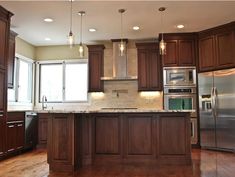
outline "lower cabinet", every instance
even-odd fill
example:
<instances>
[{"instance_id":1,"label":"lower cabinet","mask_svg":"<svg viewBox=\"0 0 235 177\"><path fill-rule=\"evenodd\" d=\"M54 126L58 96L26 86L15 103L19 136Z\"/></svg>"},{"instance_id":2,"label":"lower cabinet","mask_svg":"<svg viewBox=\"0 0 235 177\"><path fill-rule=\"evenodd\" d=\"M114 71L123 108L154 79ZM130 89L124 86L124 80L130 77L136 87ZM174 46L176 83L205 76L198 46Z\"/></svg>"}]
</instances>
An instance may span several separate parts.
<instances>
[{"instance_id":1,"label":"lower cabinet","mask_svg":"<svg viewBox=\"0 0 235 177\"><path fill-rule=\"evenodd\" d=\"M41 147L46 147L47 145L47 139L48 123L48 119L50 115L49 113L42 113L38 114L38 145L36 146Z\"/></svg>"},{"instance_id":2,"label":"lower cabinet","mask_svg":"<svg viewBox=\"0 0 235 177\"><path fill-rule=\"evenodd\" d=\"M7 128L6 135L7 133L6 143L6 147L7 153L9 153L14 152L18 150L22 150L24 146L24 131L25 133L24 126L24 121L10 121L12 122L7 122Z\"/></svg>"}]
</instances>

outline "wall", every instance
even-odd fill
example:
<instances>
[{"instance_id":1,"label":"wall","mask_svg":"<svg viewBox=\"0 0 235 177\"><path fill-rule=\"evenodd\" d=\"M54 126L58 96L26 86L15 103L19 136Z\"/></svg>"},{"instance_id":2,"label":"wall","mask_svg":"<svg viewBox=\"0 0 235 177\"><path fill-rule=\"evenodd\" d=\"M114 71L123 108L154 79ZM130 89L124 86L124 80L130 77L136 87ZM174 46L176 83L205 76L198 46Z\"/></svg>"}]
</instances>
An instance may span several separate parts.
<instances>
[{"instance_id":1,"label":"wall","mask_svg":"<svg viewBox=\"0 0 235 177\"><path fill-rule=\"evenodd\" d=\"M75 46L71 48L67 45L59 45L57 46L42 46L36 47L36 60L40 61L45 60L56 60L73 59L77 59L79 58L78 45L75 45ZM85 46L84 57L84 58L88 58L87 46L86 48Z\"/></svg>"},{"instance_id":2,"label":"wall","mask_svg":"<svg viewBox=\"0 0 235 177\"><path fill-rule=\"evenodd\" d=\"M28 58L35 60L36 56L35 53L36 55L36 50L35 46L34 46L29 43L18 37L16 37L16 47L15 49L16 53Z\"/></svg>"},{"instance_id":3,"label":"wall","mask_svg":"<svg viewBox=\"0 0 235 177\"><path fill-rule=\"evenodd\" d=\"M73 110L91 109L94 110L106 107L123 107L157 109L163 109L163 97L162 92L138 92L138 83L136 79L132 81L104 81L104 93L89 93L89 102L85 103L48 104L48 109ZM47 46L43 47L36 47L36 58L40 61L44 60L61 59L78 59L78 52L76 47L71 49L67 46ZM133 76L137 76L137 52L134 41L130 41L128 44L128 75ZM104 59L104 77L112 76L113 51L111 42L105 42ZM117 95L116 90L122 90L125 92ZM41 109L41 104L37 103L36 105L36 109ZM87 50L85 56L84 58L87 58Z\"/></svg>"}]
</instances>

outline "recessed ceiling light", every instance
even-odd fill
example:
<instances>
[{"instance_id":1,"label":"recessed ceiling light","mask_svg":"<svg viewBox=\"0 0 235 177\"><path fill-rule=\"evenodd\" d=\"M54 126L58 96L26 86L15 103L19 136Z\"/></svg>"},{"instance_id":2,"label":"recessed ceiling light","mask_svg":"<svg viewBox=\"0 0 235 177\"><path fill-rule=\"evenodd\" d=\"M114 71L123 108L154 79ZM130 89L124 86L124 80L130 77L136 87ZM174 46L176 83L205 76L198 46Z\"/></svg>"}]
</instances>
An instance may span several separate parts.
<instances>
[{"instance_id":1,"label":"recessed ceiling light","mask_svg":"<svg viewBox=\"0 0 235 177\"><path fill-rule=\"evenodd\" d=\"M176 28L180 29L184 28L184 25L180 24L176 26L178 27Z\"/></svg>"},{"instance_id":2,"label":"recessed ceiling light","mask_svg":"<svg viewBox=\"0 0 235 177\"><path fill-rule=\"evenodd\" d=\"M94 28L91 28L90 27L89 32L95 32L98 31Z\"/></svg>"},{"instance_id":3,"label":"recessed ceiling light","mask_svg":"<svg viewBox=\"0 0 235 177\"><path fill-rule=\"evenodd\" d=\"M51 18L45 18L44 21L47 22L53 22L53 19Z\"/></svg>"},{"instance_id":4,"label":"recessed ceiling light","mask_svg":"<svg viewBox=\"0 0 235 177\"><path fill-rule=\"evenodd\" d=\"M46 41L50 41L51 39L47 37L45 39Z\"/></svg>"},{"instance_id":5,"label":"recessed ceiling light","mask_svg":"<svg viewBox=\"0 0 235 177\"><path fill-rule=\"evenodd\" d=\"M133 29L134 30L136 31L140 29L140 27L138 26L134 26Z\"/></svg>"}]
</instances>

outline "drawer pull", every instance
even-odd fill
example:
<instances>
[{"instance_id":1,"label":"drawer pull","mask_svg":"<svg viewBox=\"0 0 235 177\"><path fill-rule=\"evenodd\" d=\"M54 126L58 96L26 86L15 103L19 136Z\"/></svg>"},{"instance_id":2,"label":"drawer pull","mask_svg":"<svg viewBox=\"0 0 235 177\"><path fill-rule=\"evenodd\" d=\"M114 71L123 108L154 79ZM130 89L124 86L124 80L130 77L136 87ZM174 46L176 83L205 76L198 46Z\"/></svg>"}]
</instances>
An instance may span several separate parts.
<instances>
[{"instance_id":1,"label":"drawer pull","mask_svg":"<svg viewBox=\"0 0 235 177\"><path fill-rule=\"evenodd\" d=\"M9 125L8 128L13 128L15 126L13 125Z\"/></svg>"},{"instance_id":2,"label":"drawer pull","mask_svg":"<svg viewBox=\"0 0 235 177\"><path fill-rule=\"evenodd\" d=\"M0 113L0 117L3 117L3 113Z\"/></svg>"},{"instance_id":3,"label":"drawer pull","mask_svg":"<svg viewBox=\"0 0 235 177\"><path fill-rule=\"evenodd\" d=\"M16 126L21 127L23 126L23 124L19 124Z\"/></svg>"}]
</instances>

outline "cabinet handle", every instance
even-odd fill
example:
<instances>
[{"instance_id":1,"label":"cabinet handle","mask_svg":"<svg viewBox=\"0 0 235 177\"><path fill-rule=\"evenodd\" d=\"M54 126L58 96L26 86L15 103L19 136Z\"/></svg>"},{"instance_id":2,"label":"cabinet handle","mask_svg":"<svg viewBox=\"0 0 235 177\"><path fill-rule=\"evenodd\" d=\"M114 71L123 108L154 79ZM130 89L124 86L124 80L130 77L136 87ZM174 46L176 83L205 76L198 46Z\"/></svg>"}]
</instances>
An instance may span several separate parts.
<instances>
[{"instance_id":1,"label":"cabinet handle","mask_svg":"<svg viewBox=\"0 0 235 177\"><path fill-rule=\"evenodd\" d=\"M9 125L8 128L13 128L15 126L13 125Z\"/></svg>"},{"instance_id":2,"label":"cabinet handle","mask_svg":"<svg viewBox=\"0 0 235 177\"><path fill-rule=\"evenodd\" d=\"M0 112L0 117L3 117L3 112Z\"/></svg>"},{"instance_id":3,"label":"cabinet handle","mask_svg":"<svg viewBox=\"0 0 235 177\"><path fill-rule=\"evenodd\" d=\"M23 124L19 124L16 126L21 127L23 126Z\"/></svg>"},{"instance_id":4,"label":"cabinet handle","mask_svg":"<svg viewBox=\"0 0 235 177\"><path fill-rule=\"evenodd\" d=\"M16 149L9 149L8 152L14 151Z\"/></svg>"}]
</instances>

